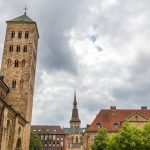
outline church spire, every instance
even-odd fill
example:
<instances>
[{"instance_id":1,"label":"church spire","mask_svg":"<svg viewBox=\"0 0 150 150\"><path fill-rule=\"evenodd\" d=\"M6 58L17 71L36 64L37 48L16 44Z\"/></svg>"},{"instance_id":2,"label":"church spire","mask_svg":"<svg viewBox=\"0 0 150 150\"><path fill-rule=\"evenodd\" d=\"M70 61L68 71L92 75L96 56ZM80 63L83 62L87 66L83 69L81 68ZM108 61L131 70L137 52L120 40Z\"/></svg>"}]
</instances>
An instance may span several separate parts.
<instances>
[{"instance_id":1,"label":"church spire","mask_svg":"<svg viewBox=\"0 0 150 150\"><path fill-rule=\"evenodd\" d=\"M70 121L70 127L73 128L79 128L80 126L81 121L80 121L78 113L77 105L76 96L76 91L74 91L74 97L73 106L72 113L72 117Z\"/></svg>"},{"instance_id":2,"label":"church spire","mask_svg":"<svg viewBox=\"0 0 150 150\"><path fill-rule=\"evenodd\" d=\"M77 107L76 94L76 89L74 92L74 102L73 103L75 109Z\"/></svg>"}]
</instances>

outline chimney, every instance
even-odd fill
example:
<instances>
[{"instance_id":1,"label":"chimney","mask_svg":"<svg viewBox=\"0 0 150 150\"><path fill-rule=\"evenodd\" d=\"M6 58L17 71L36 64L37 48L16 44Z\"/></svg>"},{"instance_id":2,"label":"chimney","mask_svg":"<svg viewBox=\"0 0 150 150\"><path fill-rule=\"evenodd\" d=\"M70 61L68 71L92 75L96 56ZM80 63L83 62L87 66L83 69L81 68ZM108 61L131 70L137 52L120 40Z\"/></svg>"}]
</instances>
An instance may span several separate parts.
<instances>
[{"instance_id":1,"label":"chimney","mask_svg":"<svg viewBox=\"0 0 150 150\"><path fill-rule=\"evenodd\" d=\"M111 111L112 110L116 110L116 106L110 106Z\"/></svg>"},{"instance_id":2,"label":"chimney","mask_svg":"<svg viewBox=\"0 0 150 150\"><path fill-rule=\"evenodd\" d=\"M141 106L141 110L147 110L147 106Z\"/></svg>"}]
</instances>

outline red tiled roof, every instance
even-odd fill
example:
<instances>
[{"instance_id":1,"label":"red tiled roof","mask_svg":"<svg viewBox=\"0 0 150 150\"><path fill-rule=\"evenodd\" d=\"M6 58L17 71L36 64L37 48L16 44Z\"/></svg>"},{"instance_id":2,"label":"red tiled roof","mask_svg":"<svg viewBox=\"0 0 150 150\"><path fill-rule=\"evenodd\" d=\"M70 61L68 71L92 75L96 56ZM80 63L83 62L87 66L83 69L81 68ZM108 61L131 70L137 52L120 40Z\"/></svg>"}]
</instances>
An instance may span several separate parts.
<instances>
[{"instance_id":1,"label":"red tiled roof","mask_svg":"<svg viewBox=\"0 0 150 150\"><path fill-rule=\"evenodd\" d=\"M126 109L102 109L96 117L92 123L87 129L87 132L96 132L99 130L95 127L97 126L95 125L99 123L101 127L105 128L109 131L107 132L118 132L118 131L122 126L122 122L129 117L134 114L137 113L146 118L150 118L150 110L144 109L137 109L133 110L135 109L130 110ZM118 129L115 129L112 125L116 123L118 123Z\"/></svg>"},{"instance_id":2,"label":"red tiled roof","mask_svg":"<svg viewBox=\"0 0 150 150\"><path fill-rule=\"evenodd\" d=\"M63 130L60 126L56 126L44 125L31 125L31 130L37 132L35 133L40 133L44 131L47 133L52 134L56 134L54 135L60 134L64 135L65 134Z\"/></svg>"}]
</instances>

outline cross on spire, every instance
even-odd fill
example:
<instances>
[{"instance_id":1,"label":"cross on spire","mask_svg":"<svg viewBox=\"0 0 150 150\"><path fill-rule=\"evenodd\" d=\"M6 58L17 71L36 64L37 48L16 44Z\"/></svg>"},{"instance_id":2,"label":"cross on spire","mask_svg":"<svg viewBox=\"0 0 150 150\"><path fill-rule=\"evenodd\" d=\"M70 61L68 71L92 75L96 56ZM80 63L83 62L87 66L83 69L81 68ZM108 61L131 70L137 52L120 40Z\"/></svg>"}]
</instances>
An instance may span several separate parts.
<instances>
[{"instance_id":1,"label":"cross on spire","mask_svg":"<svg viewBox=\"0 0 150 150\"><path fill-rule=\"evenodd\" d=\"M25 8L23 8L25 12L24 11L24 15L26 15L28 9L26 5Z\"/></svg>"}]
</instances>

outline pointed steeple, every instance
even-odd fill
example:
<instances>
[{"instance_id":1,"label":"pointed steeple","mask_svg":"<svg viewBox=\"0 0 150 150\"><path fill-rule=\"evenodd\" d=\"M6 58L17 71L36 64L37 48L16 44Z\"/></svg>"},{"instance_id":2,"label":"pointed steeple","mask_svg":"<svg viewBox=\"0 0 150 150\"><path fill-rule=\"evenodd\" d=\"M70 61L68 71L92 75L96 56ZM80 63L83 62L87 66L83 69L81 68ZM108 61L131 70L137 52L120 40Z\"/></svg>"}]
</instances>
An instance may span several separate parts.
<instances>
[{"instance_id":1,"label":"pointed steeple","mask_svg":"<svg viewBox=\"0 0 150 150\"><path fill-rule=\"evenodd\" d=\"M81 121L80 121L78 113L77 105L76 96L76 91L74 91L74 97L73 106L72 113L72 117L70 121L70 127L73 128L79 128L80 126Z\"/></svg>"},{"instance_id":2,"label":"pointed steeple","mask_svg":"<svg viewBox=\"0 0 150 150\"><path fill-rule=\"evenodd\" d=\"M74 102L73 103L75 109L77 105L76 96L76 89L74 92Z\"/></svg>"}]
</instances>

